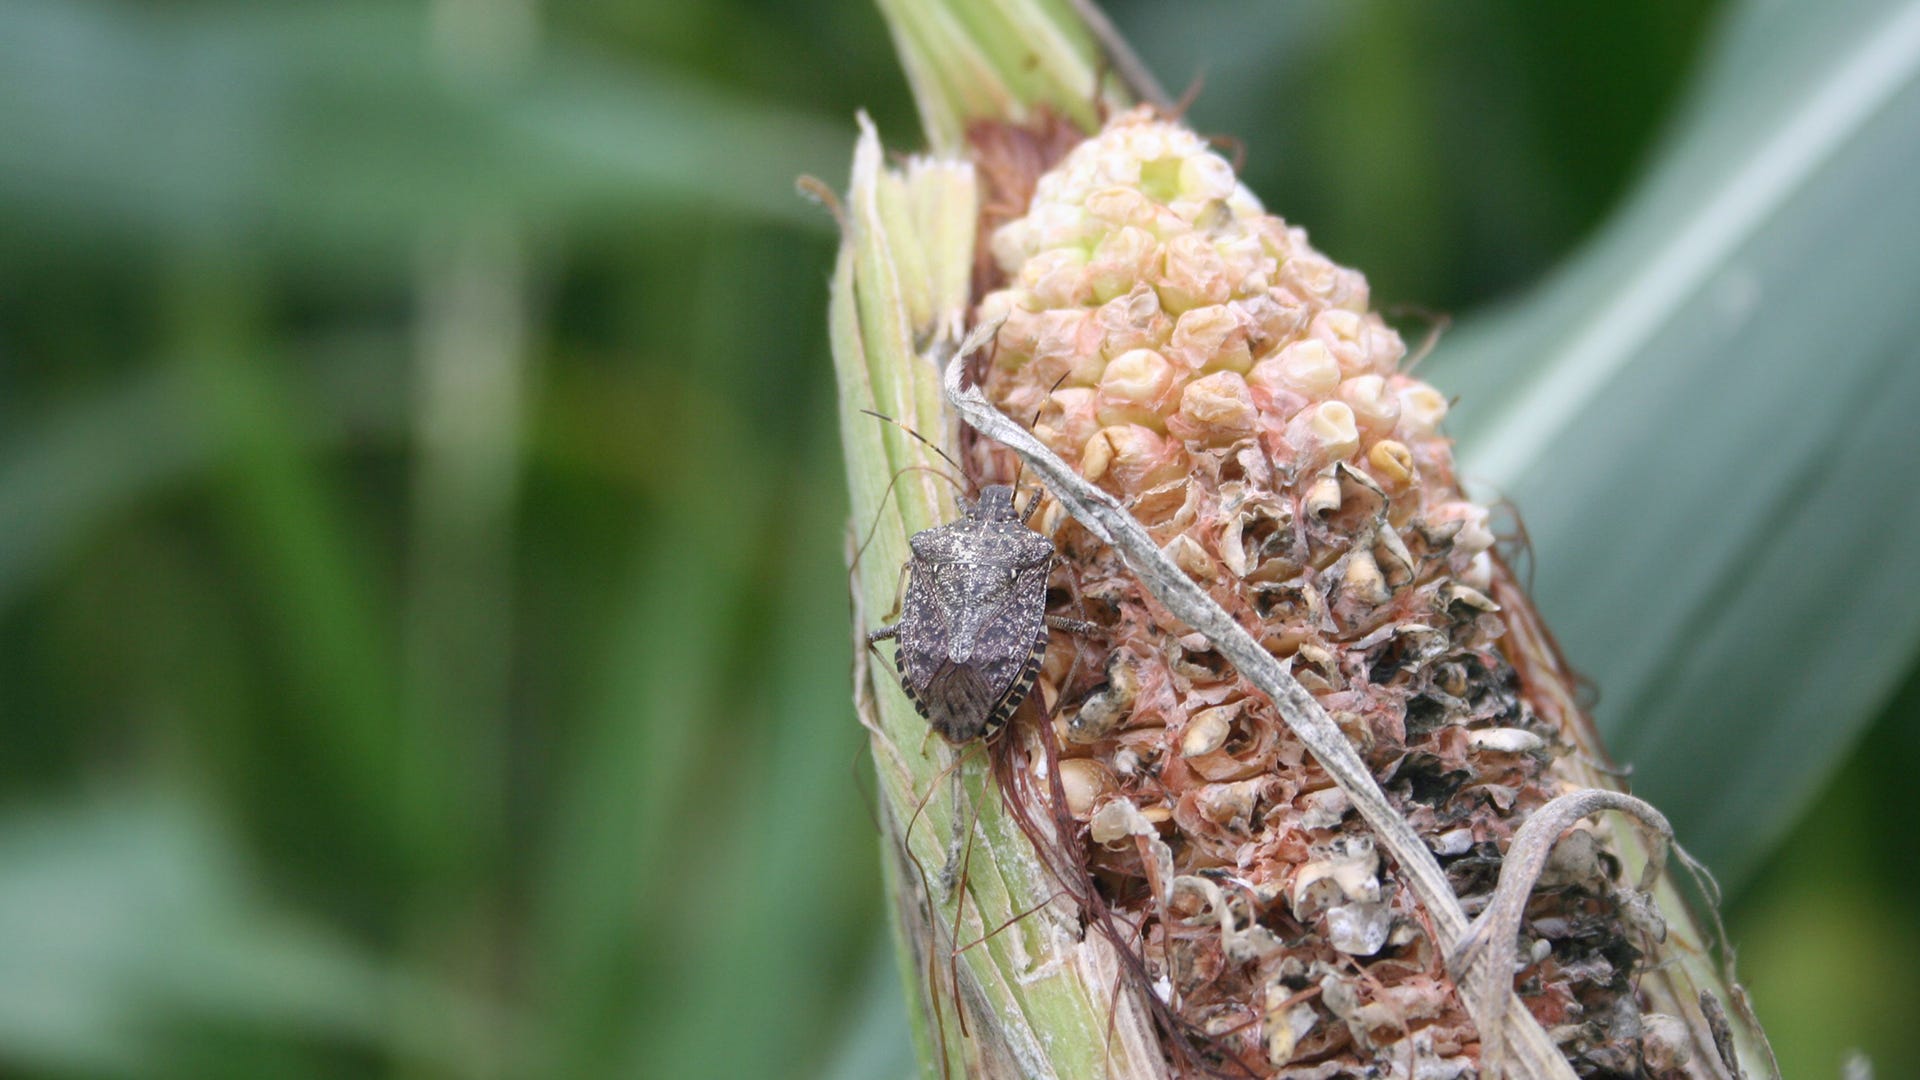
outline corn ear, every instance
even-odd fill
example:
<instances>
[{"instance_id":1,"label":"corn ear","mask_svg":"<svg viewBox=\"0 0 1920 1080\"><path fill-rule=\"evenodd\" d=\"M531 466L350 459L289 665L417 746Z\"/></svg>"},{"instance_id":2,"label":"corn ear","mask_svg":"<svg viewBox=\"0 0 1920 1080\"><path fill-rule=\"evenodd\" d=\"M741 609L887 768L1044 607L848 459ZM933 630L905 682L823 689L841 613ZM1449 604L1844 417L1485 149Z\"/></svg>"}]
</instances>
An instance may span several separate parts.
<instances>
[{"instance_id":1,"label":"corn ear","mask_svg":"<svg viewBox=\"0 0 1920 1080\"><path fill-rule=\"evenodd\" d=\"M929 451L858 410L894 415L966 462L976 482L1012 480L1013 458L979 444L966 456L940 395L940 367L966 324L998 327L984 388L1001 413L1035 423L1041 443L1132 510L1166 558L1258 633L1344 730L1425 844L1448 860L1457 898L1484 903L1524 820L1573 792L1620 787L1547 633L1494 549L1486 511L1460 493L1443 433L1444 395L1403 371L1404 345L1370 308L1365 278L1315 252L1302 231L1269 214L1190 129L1150 113L1095 109L1088 36L1051 5L883 0L939 158L887 170L869 125L857 150L833 301L833 330L856 524L875 530L857 568L858 626L872 628L892 604L909 534L951 519L956 507ZM1061 776L1088 860L1147 905L1131 915L1160 936L1140 946L1162 998L1254 1075L1307 1077L1343 1063L1396 1075L1572 1076L1569 1064L1668 1077L1772 1076L1766 1045L1708 930L1666 875L1645 892L1631 884L1656 860L1641 833L1607 820L1572 831L1553 851L1558 894L1526 922L1535 989L1507 1072L1455 955L1362 825L1273 713L1200 638L1147 599L1117 555L1053 501L1038 519L1116 633L1106 671L1086 674L1051 652L1035 697L1061 704L1055 730L1070 745ZM1165 1075L1170 1059L1130 993L1113 994L1114 962L1059 904L1029 845L972 766L957 806L934 792L946 749L921 752L926 727L885 674L868 667L859 682L891 835L888 867L923 1057L977 1075ZM1036 131L1064 116L1085 130L1092 111L1112 119L1035 183L1030 204L990 213L962 147L982 154L980 127ZM973 876L961 909L924 875L978 811ZM1553 937L1551 928L1582 917L1613 952L1607 966ZM947 952L1009 922L946 977ZM970 296L977 235L991 293Z\"/></svg>"}]
</instances>

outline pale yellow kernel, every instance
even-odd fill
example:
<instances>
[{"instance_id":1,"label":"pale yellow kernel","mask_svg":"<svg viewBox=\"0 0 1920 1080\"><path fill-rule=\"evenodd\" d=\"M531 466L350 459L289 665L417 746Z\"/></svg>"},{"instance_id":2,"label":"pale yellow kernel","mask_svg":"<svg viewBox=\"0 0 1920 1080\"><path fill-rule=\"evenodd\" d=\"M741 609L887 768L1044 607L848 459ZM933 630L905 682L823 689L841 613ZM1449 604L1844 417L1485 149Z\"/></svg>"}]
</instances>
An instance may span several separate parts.
<instances>
[{"instance_id":1,"label":"pale yellow kernel","mask_svg":"<svg viewBox=\"0 0 1920 1080\"><path fill-rule=\"evenodd\" d=\"M1400 390L1398 394L1401 406L1403 424L1411 435L1422 437L1434 435L1448 410L1448 402L1444 395L1432 387L1423 383L1415 383Z\"/></svg>"},{"instance_id":2,"label":"pale yellow kernel","mask_svg":"<svg viewBox=\"0 0 1920 1080\"><path fill-rule=\"evenodd\" d=\"M1179 167L1179 192L1185 198L1199 200L1225 200L1233 195L1238 185L1232 167L1226 160L1212 153L1200 153L1185 158Z\"/></svg>"},{"instance_id":3,"label":"pale yellow kernel","mask_svg":"<svg viewBox=\"0 0 1920 1080\"><path fill-rule=\"evenodd\" d=\"M1231 717L1234 710L1232 706L1218 706L1204 709L1194 714L1187 724L1181 738L1181 756L1190 758L1212 753L1225 744L1231 732Z\"/></svg>"},{"instance_id":4,"label":"pale yellow kernel","mask_svg":"<svg viewBox=\"0 0 1920 1080\"><path fill-rule=\"evenodd\" d=\"M1313 400L1325 399L1333 395L1340 381L1340 367L1323 342L1310 339L1291 344L1256 367L1263 372L1261 377L1273 387L1288 390Z\"/></svg>"},{"instance_id":5,"label":"pale yellow kernel","mask_svg":"<svg viewBox=\"0 0 1920 1080\"><path fill-rule=\"evenodd\" d=\"M1303 498L1302 507L1303 513L1309 517L1323 520L1329 515L1339 510L1343 500L1338 479L1331 475L1324 475L1315 480Z\"/></svg>"},{"instance_id":6,"label":"pale yellow kernel","mask_svg":"<svg viewBox=\"0 0 1920 1080\"><path fill-rule=\"evenodd\" d=\"M1109 402L1143 405L1156 401L1170 389L1174 375L1173 366L1159 353L1150 349L1132 349L1108 362L1100 380L1101 393Z\"/></svg>"},{"instance_id":7,"label":"pale yellow kernel","mask_svg":"<svg viewBox=\"0 0 1920 1080\"><path fill-rule=\"evenodd\" d=\"M1359 434L1352 409L1342 401L1327 401L1303 409L1289 424L1287 430L1288 441L1316 464L1345 459L1359 448Z\"/></svg>"},{"instance_id":8,"label":"pale yellow kernel","mask_svg":"<svg viewBox=\"0 0 1920 1080\"><path fill-rule=\"evenodd\" d=\"M1090 482L1098 482L1105 474L1113 458L1114 449L1106 430L1096 432L1083 447L1079 468L1083 476Z\"/></svg>"},{"instance_id":9,"label":"pale yellow kernel","mask_svg":"<svg viewBox=\"0 0 1920 1080\"><path fill-rule=\"evenodd\" d=\"M1117 787L1117 778L1102 762L1087 758L1070 758L1059 763L1059 776L1069 811L1077 820L1091 817L1096 801Z\"/></svg>"},{"instance_id":10,"label":"pale yellow kernel","mask_svg":"<svg viewBox=\"0 0 1920 1080\"><path fill-rule=\"evenodd\" d=\"M1400 415L1401 409L1397 396L1391 393L1382 376L1369 374L1345 380L1338 386L1338 396L1353 409L1357 424L1363 432L1376 437L1391 432Z\"/></svg>"}]
</instances>

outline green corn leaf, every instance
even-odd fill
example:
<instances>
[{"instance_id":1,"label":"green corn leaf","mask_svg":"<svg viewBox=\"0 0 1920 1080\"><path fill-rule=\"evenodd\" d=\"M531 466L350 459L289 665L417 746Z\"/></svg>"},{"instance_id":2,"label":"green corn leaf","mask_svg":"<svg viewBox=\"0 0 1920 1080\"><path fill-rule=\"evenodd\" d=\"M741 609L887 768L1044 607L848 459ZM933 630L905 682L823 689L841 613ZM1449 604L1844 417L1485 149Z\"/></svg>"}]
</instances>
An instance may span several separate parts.
<instances>
[{"instance_id":1,"label":"green corn leaf","mask_svg":"<svg viewBox=\"0 0 1920 1080\"><path fill-rule=\"evenodd\" d=\"M1787 826L1894 689L1920 649L1920 568L1906 540L1920 524L1920 492L1903 474L1920 456L1920 369L1912 360L1920 319L1909 292L1920 271L1920 204L1912 178L1912 133L1920 127L1920 5L1856 0L1831 7L1754 3L1732 12L1680 122L1637 195L1586 252L1526 301L1451 338L1434 360L1436 382L1461 396L1451 427L1461 441L1467 479L1516 503L1538 559L1537 599L1573 662L1601 688L1599 715L1615 755L1634 767L1634 788L1671 814L1682 839L1726 877L1742 877Z\"/></svg>"}]
</instances>

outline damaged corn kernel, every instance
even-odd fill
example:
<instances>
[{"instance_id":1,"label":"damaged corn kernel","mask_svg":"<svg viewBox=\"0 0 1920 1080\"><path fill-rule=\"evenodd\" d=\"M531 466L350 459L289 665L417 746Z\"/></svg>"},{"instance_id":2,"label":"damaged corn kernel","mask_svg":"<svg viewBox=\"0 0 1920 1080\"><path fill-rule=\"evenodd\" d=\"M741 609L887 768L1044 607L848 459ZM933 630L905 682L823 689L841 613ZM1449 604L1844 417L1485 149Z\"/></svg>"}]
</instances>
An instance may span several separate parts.
<instances>
[{"instance_id":1,"label":"damaged corn kernel","mask_svg":"<svg viewBox=\"0 0 1920 1080\"><path fill-rule=\"evenodd\" d=\"M1402 339L1369 308L1365 279L1318 254L1303 231L1267 214L1225 161L1191 131L1142 111L1118 116L1037 180L1028 212L993 232L990 245L1004 286L981 299L978 319L1004 318L983 388L1008 415L1041 415L1035 434L1135 513L1169 558L1281 658L1355 746L1470 902L1491 893L1501 850L1525 815L1558 793L1553 746L1500 643L1504 614L1488 595L1500 573L1486 511L1461 495L1443 434L1446 397L1402 370ZM1188 1022L1214 1035L1255 1076L1343 1050L1368 1054L1380 1069L1471 1070L1479 1037L1395 867L1381 863L1369 833L1273 710L1207 644L1150 600L1115 552L1070 526L1061 541L1073 587L1110 608L1111 649L1104 674L1085 664L1058 692L1072 757L1060 765L1070 812L1088 822L1087 855L1129 924L1145 927L1141 959ZM1660 1037L1642 1040L1630 965L1651 947L1613 863L1572 847L1557 857L1566 896L1540 899L1523 928L1535 1001L1560 1010L1575 1065L1594 1073L1671 1055ZM979 446L989 479L1011 480L1011 458ZM1583 940L1555 930L1578 920Z\"/></svg>"}]
</instances>

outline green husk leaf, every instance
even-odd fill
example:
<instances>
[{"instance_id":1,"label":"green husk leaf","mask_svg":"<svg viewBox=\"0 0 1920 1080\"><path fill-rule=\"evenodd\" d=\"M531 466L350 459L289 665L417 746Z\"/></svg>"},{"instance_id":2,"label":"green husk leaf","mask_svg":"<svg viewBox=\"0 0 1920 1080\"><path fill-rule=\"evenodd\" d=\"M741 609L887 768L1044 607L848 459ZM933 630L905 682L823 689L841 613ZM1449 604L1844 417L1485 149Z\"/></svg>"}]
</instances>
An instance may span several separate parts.
<instances>
[{"instance_id":1,"label":"green husk leaf","mask_svg":"<svg viewBox=\"0 0 1920 1080\"><path fill-rule=\"evenodd\" d=\"M1159 1052L1124 1015L1108 1040L1112 977L1096 934L1082 942L1074 918L1044 905L1057 886L1037 864L1029 841L1002 809L978 750L957 750L934 738L891 676L889 663L868 651L855 683L863 721L869 726L887 836L883 842L916 1035L923 1063L943 1057L957 1075L1160 1076ZM864 120L846 211L846 232L833 283L831 325L856 545L864 541L854 573L857 629L876 627L892 606L910 534L950 520L957 512L955 485L937 473L948 468L927 448L898 428L861 413L868 408L885 414L954 452L956 430L940 399L938 358L950 353L964 310L976 201L970 165L918 158L896 172L883 171L879 137ZM950 897L937 878L951 838L977 813L964 898ZM966 793L961 806L952 805L944 772L957 753ZM949 975L949 950L982 939ZM911 821L907 846L919 867L898 854Z\"/></svg>"}]
</instances>

